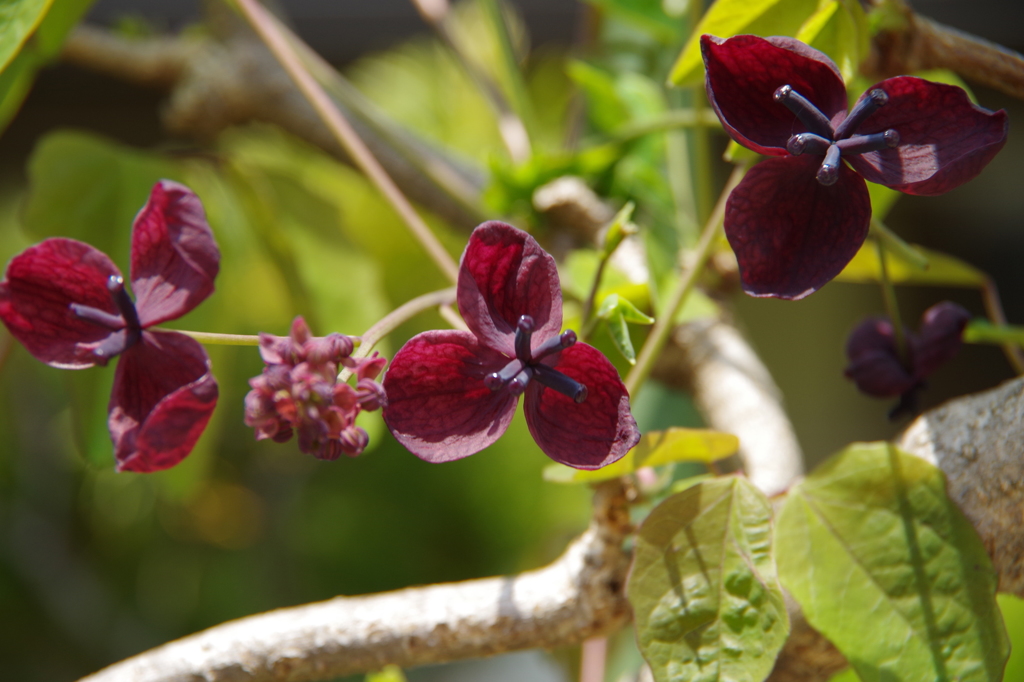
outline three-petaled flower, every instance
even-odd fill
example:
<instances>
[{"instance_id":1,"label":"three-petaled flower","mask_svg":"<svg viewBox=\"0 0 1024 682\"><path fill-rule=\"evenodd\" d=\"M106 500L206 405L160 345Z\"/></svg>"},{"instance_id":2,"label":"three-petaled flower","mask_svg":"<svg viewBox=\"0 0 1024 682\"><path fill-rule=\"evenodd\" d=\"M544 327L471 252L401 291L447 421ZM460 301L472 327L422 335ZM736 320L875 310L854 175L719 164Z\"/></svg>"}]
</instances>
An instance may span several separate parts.
<instances>
[{"instance_id":1,"label":"three-petaled flower","mask_svg":"<svg viewBox=\"0 0 1024 682\"><path fill-rule=\"evenodd\" d=\"M496 441L507 429L522 394L528 428L542 451L554 460L576 468L597 469L623 457L641 438L630 410L628 394L613 365L599 350L579 341L571 330L561 332L562 302L555 261L530 235L506 224L492 220L475 228L461 261L456 301L470 331L427 331L412 338L397 352L383 380L386 397L383 418L396 439L417 456L431 462L449 461L472 455Z\"/></svg>"},{"instance_id":2,"label":"three-petaled flower","mask_svg":"<svg viewBox=\"0 0 1024 682\"><path fill-rule=\"evenodd\" d=\"M1005 143L1008 125L1005 111L993 113L972 104L963 89L908 76L887 79L869 88L847 114L847 92L839 70L827 56L792 38L742 35L725 40L704 34L701 41L709 100L728 134L741 145L772 158L755 165L728 197L724 221L725 233L737 257L744 290L750 295L797 299L814 292L837 275L853 257L867 236L872 212L865 179L912 195L941 194L975 177Z\"/></svg>"},{"instance_id":3,"label":"three-petaled flower","mask_svg":"<svg viewBox=\"0 0 1024 682\"><path fill-rule=\"evenodd\" d=\"M180 333L154 330L150 327L186 314L212 293L221 257L198 197L185 186L165 180L155 184L148 201L133 222L131 249L131 287L137 301L130 298L119 270L107 256L90 245L68 238L50 238L11 259L0 287L0 319L34 357L56 368L78 369L104 364L120 354L108 410L108 424L119 471L151 472L174 466L190 453L216 406L218 391L207 354L198 342Z\"/></svg>"},{"instance_id":4,"label":"three-petaled flower","mask_svg":"<svg viewBox=\"0 0 1024 682\"><path fill-rule=\"evenodd\" d=\"M962 334L971 316L963 307L947 301L936 304L924 312L918 334L905 333L905 357L901 357L897 344L892 323L886 318L876 317L865 320L852 332L847 342L846 352L850 362L844 374L853 381L862 392L875 397L900 397L900 402L889 415L896 418L901 412L916 411L916 398L927 377L955 356L962 344Z\"/></svg>"}]
</instances>

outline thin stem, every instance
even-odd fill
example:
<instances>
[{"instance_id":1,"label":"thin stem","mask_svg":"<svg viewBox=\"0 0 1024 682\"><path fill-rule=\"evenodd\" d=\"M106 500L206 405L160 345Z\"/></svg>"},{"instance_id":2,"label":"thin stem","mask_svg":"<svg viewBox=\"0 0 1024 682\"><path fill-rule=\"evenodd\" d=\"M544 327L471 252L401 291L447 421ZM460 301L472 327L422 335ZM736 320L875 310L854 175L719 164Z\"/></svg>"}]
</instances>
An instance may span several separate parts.
<instances>
[{"instance_id":1,"label":"thin stem","mask_svg":"<svg viewBox=\"0 0 1024 682\"><path fill-rule=\"evenodd\" d=\"M740 164L735 167L712 212L702 231L700 239L693 254L690 268L680 277L661 314L656 321L639 354L636 363L628 375L624 383L632 399L635 400L641 386L651 372L655 359L664 347L674 324L674 319L696 282L699 275L710 256L719 235L724 215L726 201L729 195L747 171L748 164Z\"/></svg>"},{"instance_id":2,"label":"thin stem","mask_svg":"<svg viewBox=\"0 0 1024 682\"><path fill-rule=\"evenodd\" d=\"M983 302L987 315L994 325L1007 326L1007 320L1001 304L1001 300L994 280L990 277L985 277L985 283L981 290ZM1024 351L1019 346L1009 343L1003 343L1002 347L1007 359L1018 375L1024 375Z\"/></svg>"},{"instance_id":3,"label":"thin stem","mask_svg":"<svg viewBox=\"0 0 1024 682\"><path fill-rule=\"evenodd\" d=\"M581 657L579 682L601 682L605 679L605 675L608 641L608 637L593 637L582 642L580 655Z\"/></svg>"},{"instance_id":4,"label":"thin stem","mask_svg":"<svg viewBox=\"0 0 1024 682\"><path fill-rule=\"evenodd\" d=\"M304 66L276 19L255 0L236 0L237 6L269 49L275 56L331 132L356 164L379 189L440 269L453 283L457 281L458 269L455 261L432 232L359 137L320 85Z\"/></svg>"},{"instance_id":5,"label":"thin stem","mask_svg":"<svg viewBox=\"0 0 1024 682\"><path fill-rule=\"evenodd\" d=\"M400 325L421 312L437 306L449 305L456 300L456 286L424 294L408 301L384 317L367 330L362 336L359 347L351 356L355 358L366 357L372 349L380 340L393 331Z\"/></svg>"},{"instance_id":6,"label":"thin stem","mask_svg":"<svg viewBox=\"0 0 1024 682\"><path fill-rule=\"evenodd\" d=\"M218 333L202 332L184 330L157 328L162 331L172 331L186 335L206 345L249 346L259 346L259 336L255 335L222 334Z\"/></svg>"},{"instance_id":7,"label":"thin stem","mask_svg":"<svg viewBox=\"0 0 1024 682\"><path fill-rule=\"evenodd\" d=\"M874 239L879 260L880 274L880 281L882 289L884 305L894 331L894 338L900 360L905 367L909 367L909 352L894 287L892 283L888 269L886 248L882 239Z\"/></svg>"},{"instance_id":8,"label":"thin stem","mask_svg":"<svg viewBox=\"0 0 1024 682\"><path fill-rule=\"evenodd\" d=\"M603 252L595 273L590 291L584 304L582 316L581 327L582 340L587 341L592 333L596 325L596 320L592 319L597 295L603 275L604 270L611 255Z\"/></svg>"},{"instance_id":9,"label":"thin stem","mask_svg":"<svg viewBox=\"0 0 1024 682\"><path fill-rule=\"evenodd\" d=\"M927 257L918 250L906 242L879 220L872 218L870 225L870 235L878 242L882 243L887 251L921 271L927 271L929 264Z\"/></svg>"}]
</instances>

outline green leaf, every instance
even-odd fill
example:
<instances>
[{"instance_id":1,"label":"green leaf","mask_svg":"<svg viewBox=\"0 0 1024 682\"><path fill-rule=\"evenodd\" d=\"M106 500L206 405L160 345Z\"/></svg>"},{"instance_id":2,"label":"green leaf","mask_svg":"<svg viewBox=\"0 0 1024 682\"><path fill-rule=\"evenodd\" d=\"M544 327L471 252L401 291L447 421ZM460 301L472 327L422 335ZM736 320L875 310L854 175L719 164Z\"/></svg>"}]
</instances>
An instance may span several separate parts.
<instances>
[{"instance_id":1,"label":"green leaf","mask_svg":"<svg viewBox=\"0 0 1024 682\"><path fill-rule=\"evenodd\" d=\"M634 559L626 590L634 611L639 646L658 682L759 682L769 675L790 628L773 558L771 543L771 511L766 497L744 478L728 477L698 484L670 497L653 510L638 531Z\"/></svg>"},{"instance_id":2,"label":"green leaf","mask_svg":"<svg viewBox=\"0 0 1024 682\"><path fill-rule=\"evenodd\" d=\"M1024 348L1024 326L994 325L986 319L975 319L969 323L963 334L963 341L970 343L979 343L996 344L1011 343Z\"/></svg>"},{"instance_id":3,"label":"green leaf","mask_svg":"<svg viewBox=\"0 0 1024 682\"><path fill-rule=\"evenodd\" d=\"M37 146L28 163L30 191L24 214L25 227L36 237L65 236L86 242L105 252L121 267L128 265L129 235L133 219L147 200L153 184L161 178L179 179L181 172L178 166L155 155L137 151L94 135L78 132L58 131L45 136Z\"/></svg>"},{"instance_id":4,"label":"green leaf","mask_svg":"<svg viewBox=\"0 0 1024 682\"><path fill-rule=\"evenodd\" d=\"M666 11L663 0L587 0L592 4L603 8L610 14L646 32L656 40L669 45L677 45L683 37L682 32L684 23L677 18L669 15Z\"/></svg>"},{"instance_id":5,"label":"green leaf","mask_svg":"<svg viewBox=\"0 0 1024 682\"><path fill-rule=\"evenodd\" d=\"M730 434L704 429L672 427L662 431L652 431L644 434L639 443L617 462L597 470L577 470L561 464L550 465L544 469L544 479L550 482L565 483L594 482L611 479L634 473L642 467L660 466L682 461L707 463L723 459L735 453L739 446L738 438Z\"/></svg>"},{"instance_id":6,"label":"green leaf","mask_svg":"<svg viewBox=\"0 0 1024 682\"><path fill-rule=\"evenodd\" d=\"M609 316L605 318L606 327L616 349L631 365L635 365L636 361L636 354L630 336L628 324L624 316L620 310L616 309Z\"/></svg>"},{"instance_id":7,"label":"green leaf","mask_svg":"<svg viewBox=\"0 0 1024 682\"><path fill-rule=\"evenodd\" d=\"M6 68L15 57L43 19L53 0L2 0L0 4L0 70Z\"/></svg>"},{"instance_id":8,"label":"green leaf","mask_svg":"<svg viewBox=\"0 0 1024 682\"><path fill-rule=\"evenodd\" d=\"M368 673L365 678L365 682L406 682L407 679L400 667L393 665L387 665L380 671Z\"/></svg>"},{"instance_id":9,"label":"green leaf","mask_svg":"<svg viewBox=\"0 0 1024 682\"><path fill-rule=\"evenodd\" d=\"M860 63L867 55L869 48L869 38L867 17L858 0L822 0L817 11L811 15L796 34L796 38L823 52L833 59L845 80L849 80L857 74Z\"/></svg>"},{"instance_id":10,"label":"green leaf","mask_svg":"<svg viewBox=\"0 0 1024 682\"><path fill-rule=\"evenodd\" d=\"M598 309L597 316L602 319L608 319L617 314L627 322L638 324L649 325L654 323L654 318L646 315L634 306L628 299L613 293L605 297Z\"/></svg>"},{"instance_id":11,"label":"green leaf","mask_svg":"<svg viewBox=\"0 0 1024 682\"><path fill-rule=\"evenodd\" d=\"M996 577L985 549L973 528L946 493L944 475L936 467L885 442L850 445L791 490L778 519L776 549L782 582L799 602L809 622L841 650L863 680L884 680L894 682L999 682L1010 649L995 599Z\"/></svg>"},{"instance_id":12,"label":"green leaf","mask_svg":"<svg viewBox=\"0 0 1024 682\"><path fill-rule=\"evenodd\" d=\"M880 184L866 182L871 203L872 217L876 220L884 220L893 206L903 193Z\"/></svg>"},{"instance_id":13,"label":"green leaf","mask_svg":"<svg viewBox=\"0 0 1024 682\"><path fill-rule=\"evenodd\" d=\"M817 9L818 0L717 0L704 15L672 69L669 79L670 83L679 86L698 85L703 77L703 64L699 43L701 34L709 34L723 39L742 34L794 36L804 23Z\"/></svg>"},{"instance_id":14,"label":"green leaf","mask_svg":"<svg viewBox=\"0 0 1024 682\"><path fill-rule=\"evenodd\" d=\"M32 40L24 44L2 70L0 74L0 131L4 130L17 112L28 93L39 69L57 56L67 35L95 0L58 0L53 3L32 35Z\"/></svg>"},{"instance_id":15,"label":"green leaf","mask_svg":"<svg viewBox=\"0 0 1024 682\"><path fill-rule=\"evenodd\" d=\"M912 245L928 260L928 269L922 270L907 261L899 260L896 253L888 252L892 259L887 259L889 274L894 284L906 284L969 287L979 287L985 284L987 277L984 272L952 256L916 245ZM877 252L873 243L866 242L842 272L836 277L837 281L864 283L874 283L880 281L880 271Z\"/></svg>"},{"instance_id":16,"label":"green leaf","mask_svg":"<svg viewBox=\"0 0 1024 682\"><path fill-rule=\"evenodd\" d=\"M616 215L604 235L602 249L603 257L608 258L618 247L626 236L638 234L639 228L631 219L636 204L629 200Z\"/></svg>"},{"instance_id":17,"label":"green leaf","mask_svg":"<svg viewBox=\"0 0 1024 682\"><path fill-rule=\"evenodd\" d=\"M588 117L596 129L605 132L613 131L630 120L630 110L619 94L614 76L585 62L576 60L568 62L567 69L568 76L583 90L588 103L587 112Z\"/></svg>"}]
</instances>

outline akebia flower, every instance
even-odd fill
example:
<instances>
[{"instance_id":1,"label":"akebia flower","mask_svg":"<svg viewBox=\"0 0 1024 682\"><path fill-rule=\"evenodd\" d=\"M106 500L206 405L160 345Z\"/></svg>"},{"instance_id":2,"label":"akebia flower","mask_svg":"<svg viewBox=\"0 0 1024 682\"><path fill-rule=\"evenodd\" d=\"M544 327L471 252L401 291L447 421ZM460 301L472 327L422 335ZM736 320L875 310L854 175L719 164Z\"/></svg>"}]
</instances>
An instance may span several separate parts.
<instances>
[{"instance_id":1,"label":"akebia flower","mask_svg":"<svg viewBox=\"0 0 1024 682\"><path fill-rule=\"evenodd\" d=\"M105 364L115 356L121 356L115 374L108 419L118 470L150 472L172 467L189 454L206 425L217 402L218 389L207 354L198 342L178 332L153 330L153 326L186 314L212 293L221 257L198 196L182 185L166 180L158 182L133 224L131 250L131 287L137 300L130 298L119 270L105 254L82 242L64 238L50 238L11 259L0 287L0 320L34 357L56 368L78 369Z\"/></svg>"},{"instance_id":2,"label":"akebia flower","mask_svg":"<svg viewBox=\"0 0 1024 682\"><path fill-rule=\"evenodd\" d=\"M558 462L582 469L597 469L622 457L641 437L630 411L628 394L611 362L598 350L577 340L573 331L562 332L562 299L555 262L529 234L503 223L491 220L475 228L461 261L456 301L470 331L428 331L411 338L394 357L383 381L386 397L383 417L393 435L412 453L429 462L451 461L471 455L494 443L511 423L520 394L524 396L525 414L529 429L542 451Z\"/></svg>"},{"instance_id":3,"label":"akebia flower","mask_svg":"<svg viewBox=\"0 0 1024 682\"><path fill-rule=\"evenodd\" d=\"M890 415L894 417L903 412L915 410L916 397L926 378L955 356L962 344L962 334L971 316L965 309L951 302L941 302L925 311L918 334L905 332L906 357L901 359L891 322L885 318L870 318L861 323L848 338L846 349L849 362L844 374L853 381L862 392L875 397L885 398L900 396L900 402Z\"/></svg>"},{"instance_id":4,"label":"akebia flower","mask_svg":"<svg viewBox=\"0 0 1024 682\"><path fill-rule=\"evenodd\" d=\"M797 299L814 292L837 275L853 257L866 238L872 213L865 179L909 194L934 195L946 192L975 177L1005 143L1008 125L1005 111L991 112L972 104L963 89L908 76L889 78L869 88L848 113L846 88L836 65L825 55L792 38L743 35L724 40L704 34L701 41L709 100L728 134L741 145L771 158L752 167L727 200L724 222L725 233L737 257L744 290L750 295Z\"/></svg>"},{"instance_id":5,"label":"akebia flower","mask_svg":"<svg viewBox=\"0 0 1024 682\"><path fill-rule=\"evenodd\" d=\"M368 444L368 434L354 422L359 412L379 409L383 401L383 388L374 380L386 362L379 354L360 359L351 358L354 345L352 338L336 333L323 337L313 337L302 316L294 319L288 338L260 333L260 353L266 365L261 375L250 380L251 390L245 398L245 424L254 428L257 440L270 438L277 442L286 442L297 432L300 450L323 460L335 460L343 453L349 456L359 455ZM336 381L341 366L354 370L357 380L355 387Z\"/></svg>"}]
</instances>

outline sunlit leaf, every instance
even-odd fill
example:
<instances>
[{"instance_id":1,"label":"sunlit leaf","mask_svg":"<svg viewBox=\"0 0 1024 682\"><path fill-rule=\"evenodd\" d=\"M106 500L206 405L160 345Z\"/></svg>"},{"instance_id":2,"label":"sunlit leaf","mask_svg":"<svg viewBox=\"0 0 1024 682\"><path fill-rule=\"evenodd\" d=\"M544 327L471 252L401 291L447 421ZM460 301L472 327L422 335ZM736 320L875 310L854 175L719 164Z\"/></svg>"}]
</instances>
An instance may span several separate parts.
<instances>
[{"instance_id":1,"label":"sunlit leaf","mask_svg":"<svg viewBox=\"0 0 1024 682\"><path fill-rule=\"evenodd\" d=\"M699 42L701 34L708 34L723 38L744 34L793 36L817 8L818 0L716 0L702 18L672 69L669 80L672 84L682 86L700 84L704 72Z\"/></svg>"},{"instance_id":2,"label":"sunlit leaf","mask_svg":"<svg viewBox=\"0 0 1024 682\"><path fill-rule=\"evenodd\" d=\"M928 269L922 270L908 262L900 260L891 251L887 263L890 277L893 283L927 285L969 287L983 286L987 278L984 272L967 263L949 255L914 245L915 249L925 256L928 262ZM881 275L877 251L873 243L867 241L842 272L836 277L837 281L864 283L874 283L880 281Z\"/></svg>"},{"instance_id":3,"label":"sunlit leaf","mask_svg":"<svg viewBox=\"0 0 1024 682\"><path fill-rule=\"evenodd\" d=\"M388 665L379 671L368 673L365 678L365 682L406 682L407 679L401 668L395 665Z\"/></svg>"},{"instance_id":4,"label":"sunlit leaf","mask_svg":"<svg viewBox=\"0 0 1024 682\"><path fill-rule=\"evenodd\" d=\"M6 68L43 19L53 0L7 0L0 4L0 70Z\"/></svg>"},{"instance_id":5,"label":"sunlit leaf","mask_svg":"<svg viewBox=\"0 0 1024 682\"><path fill-rule=\"evenodd\" d=\"M946 493L944 475L936 467L887 443L855 444L834 457L791 490L778 519L776 547L781 581L800 604L808 621L842 651L863 680L890 680L894 682L931 682L935 680L966 682L999 682L1010 649L995 599L996 575L977 533Z\"/></svg>"},{"instance_id":6,"label":"sunlit leaf","mask_svg":"<svg viewBox=\"0 0 1024 682\"><path fill-rule=\"evenodd\" d=\"M81 18L95 0L50 0L43 5L52 3L31 35L33 40L22 44L21 49L11 56L0 74L0 131L4 130L19 109L29 91L39 69L57 56L69 31ZM8 10L0 9L0 55L5 54L4 48L13 47L4 32L16 29L16 23L8 24L4 16L5 11L10 11L13 6L27 6L35 3L21 1L8 4Z\"/></svg>"},{"instance_id":7,"label":"sunlit leaf","mask_svg":"<svg viewBox=\"0 0 1024 682\"><path fill-rule=\"evenodd\" d=\"M602 302L598 309L597 316L603 319L608 319L616 314L622 317L625 322L647 325L653 324L654 318L647 316L639 310L627 299L616 294L609 294Z\"/></svg>"},{"instance_id":8,"label":"sunlit leaf","mask_svg":"<svg viewBox=\"0 0 1024 682\"><path fill-rule=\"evenodd\" d=\"M858 0L822 0L817 11L811 15L796 34L796 38L825 53L835 62L844 78L849 79L856 75L861 61L866 57L869 47L869 39L867 18Z\"/></svg>"},{"instance_id":9,"label":"sunlit leaf","mask_svg":"<svg viewBox=\"0 0 1024 682\"><path fill-rule=\"evenodd\" d=\"M652 431L644 434L639 443L620 460L599 470L588 471L575 469L559 464L550 465L544 469L544 480L563 483L591 482L610 479L634 473L642 467L660 466L682 461L707 463L723 459L735 453L739 446L738 438L730 434L704 429L672 427L663 431Z\"/></svg>"},{"instance_id":10,"label":"sunlit leaf","mask_svg":"<svg viewBox=\"0 0 1024 682\"><path fill-rule=\"evenodd\" d=\"M777 578L771 543L771 511L767 498L744 478L730 477L699 483L667 499L652 511L638 531L633 565L626 590L633 607L639 645L658 682L692 680L761 682L770 672L789 631L789 623Z\"/></svg>"}]
</instances>

